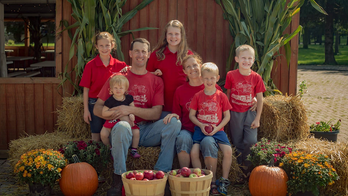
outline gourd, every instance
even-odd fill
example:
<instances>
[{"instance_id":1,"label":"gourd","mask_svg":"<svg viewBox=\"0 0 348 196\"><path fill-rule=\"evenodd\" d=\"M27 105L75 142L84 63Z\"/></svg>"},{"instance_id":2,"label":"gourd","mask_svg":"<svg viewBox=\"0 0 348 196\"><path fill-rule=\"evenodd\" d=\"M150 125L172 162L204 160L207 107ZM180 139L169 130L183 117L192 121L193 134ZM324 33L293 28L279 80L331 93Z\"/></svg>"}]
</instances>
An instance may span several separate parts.
<instances>
[{"instance_id":1,"label":"gourd","mask_svg":"<svg viewBox=\"0 0 348 196\"><path fill-rule=\"evenodd\" d=\"M96 191L98 187L98 176L96 170L89 164L85 162L79 162L79 161L76 155L73 155L74 163L67 165L62 171L61 178L59 182L61 190L65 196L92 196Z\"/></svg>"}]
</instances>

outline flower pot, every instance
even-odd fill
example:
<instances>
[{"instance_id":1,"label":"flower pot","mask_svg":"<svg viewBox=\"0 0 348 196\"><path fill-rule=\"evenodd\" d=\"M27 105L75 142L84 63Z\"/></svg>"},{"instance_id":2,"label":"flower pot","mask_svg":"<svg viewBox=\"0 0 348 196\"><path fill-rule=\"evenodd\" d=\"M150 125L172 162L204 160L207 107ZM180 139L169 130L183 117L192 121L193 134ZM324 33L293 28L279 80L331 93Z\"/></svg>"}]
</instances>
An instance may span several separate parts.
<instances>
[{"instance_id":1,"label":"flower pot","mask_svg":"<svg viewBox=\"0 0 348 196\"><path fill-rule=\"evenodd\" d=\"M40 183L29 183L29 192L30 190L29 196L50 196L51 194L51 187L49 185L45 185L45 186Z\"/></svg>"},{"instance_id":2,"label":"flower pot","mask_svg":"<svg viewBox=\"0 0 348 196\"><path fill-rule=\"evenodd\" d=\"M313 133L315 138L322 139L320 138L325 139L326 139L331 142L336 142L337 140L337 136L339 132L339 130L335 131L329 132L324 132L310 131L310 133Z\"/></svg>"}]
</instances>

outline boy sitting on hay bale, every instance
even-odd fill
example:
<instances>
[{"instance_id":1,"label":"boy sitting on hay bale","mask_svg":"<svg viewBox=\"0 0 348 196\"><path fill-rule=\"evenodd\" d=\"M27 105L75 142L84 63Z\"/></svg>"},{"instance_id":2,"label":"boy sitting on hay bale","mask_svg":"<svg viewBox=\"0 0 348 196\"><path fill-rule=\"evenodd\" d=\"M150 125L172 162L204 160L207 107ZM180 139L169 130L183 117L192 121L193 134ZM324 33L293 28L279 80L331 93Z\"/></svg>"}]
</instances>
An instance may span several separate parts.
<instances>
[{"instance_id":1,"label":"boy sitting on hay bale","mask_svg":"<svg viewBox=\"0 0 348 196\"><path fill-rule=\"evenodd\" d=\"M111 119L118 119L123 116L127 116L130 114L134 114L140 130L140 137L139 146L157 146L161 143L161 151L154 169L166 172L171 171L174 155L175 141L181 127L181 122L173 117L170 122L164 125L163 120L159 120L164 102L163 97L163 83L162 79L146 71L146 63L149 57L150 48L150 44L146 39L138 38L131 43L129 54L132 60L132 65L131 69L127 71L126 76L129 81L129 92L134 98L134 104L136 107L122 105L109 110L114 111L115 116L102 116L102 110L104 103L109 97L109 82L106 82L99 94L94 109L94 113L98 116L108 120ZM110 138L112 147L111 150L114 161L114 170L112 186L108 191L108 195L121 195L122 183L121 174L127 171L126 164L128 149L132 142L132 133L129 123L121 121L114 126L111 131Z\"/></svg>"}]
</instances>

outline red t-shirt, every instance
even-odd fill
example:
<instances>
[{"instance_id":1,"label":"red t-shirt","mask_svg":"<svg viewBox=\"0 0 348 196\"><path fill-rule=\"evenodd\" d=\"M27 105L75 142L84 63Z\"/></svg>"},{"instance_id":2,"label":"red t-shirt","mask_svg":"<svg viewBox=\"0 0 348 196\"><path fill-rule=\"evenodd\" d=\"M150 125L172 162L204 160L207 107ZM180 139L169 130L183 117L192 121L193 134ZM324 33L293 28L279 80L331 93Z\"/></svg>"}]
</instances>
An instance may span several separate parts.
<instances>
[{"instance_id":1,"label":"red t-shirt","mask_svg":"<svg viewBox=\"0 0 348 196\"><path fill-rule=\"evenodd\" d=\"M149 72L144 75L137 75L128 70L126 76L129 82L128 94L132 95L134 100L134 106L141 108L151 108L157 105L164 105L163 94L163 83L162 79L154 75ZM101 100L105 101L110 97L109 90L109 79L100 91L98 96ZM136 116L135 120L137 123L145 120Z\"/></svg>"},{"instance_id":2,"label":"red t-shirt","mask_svg":"<svg viewBox=\"0 0 348 196\"><path fill-rule=\"evenodd\" d=\"M151 54L147 64L147 69L149 72L153 72L157 70L158 69L160 69L162 73L162 77L164 85L164 106L163 111L167 111L171 112L172 110L173 99L176 88L180 86L186 82L186 75L183 71L182 65L176 63L177 59L177 53L172 53L167 46L164 51L165 59L160 61L158 60L156 55L156 51L155 51ZM193 54L189 49L188 53L189 55Z\"/></svg>"},{"instance_id":3,"label":"red t-shirt","mask_svg":"<svg viewBox=\"0 0 348 196\"><path fill-rule=\"evenodd\" d=\"M229 100L232 106L232 111L239 112L245 112L249 110L252 105L253 98L255 97L257 93L264 92L266 91L265 86L262 79L260 75L253 71L250 72L252 73L248 76L244 76L240 73L238 69L236 70L230 71L227 73L225 85L224 87L227 89L230 89L231 93L230 94Z\"/></svg>"},{"instance_id":4,"label":"red t-shirt","mask_svg":"<svg viewBox=\"0 0 348 196\"><path fill-rule=\"evenodd\" d=\"M99 92L108 78L113 74L120 71L121 70L125 67L127 66L125 62L120 61L114 58L110 55L110 60L109 64L106 68L99 56L98 54L96 57L87 63L84 69L84 71L79 85L83 87L89 88L89 90L88 97L93 98L97 98L97 96Z\"/></svg>"},{"instance_id":5,"label":"red t-shirt","mask_svg":"<svg viewBox=\"0 0 348 196\"><path fill-rule=\"evenodd\" d=\"M191 86L187 81L186 83L182 85L177 88L174 95L173 106L173 111L171 111L179 116L182 124L182 128L191 132L194 132L194 128L195 124L189 119L190 104L192 99L196 93L204 89L204 84L203 84L199 86ZM221 91L222 91L221 87L217 85L216 84L216 88Z\"/></svg>"},{"instance_id":6,"label":"red t-shirt","mask_svg":"<svg viewBox=\"0 0 348 196\"><path fill-rule=\"evenodd\" d=\"M197 111L196 116L199 121L203 123L209 124L213 124L217 126L220 124L223 118L223 112L224 112L231 109L231 105L229 103L227 96L222 92L218 90L212 95L206 95L203 90L202 90L197 93L194 96L191 102L190 107L192 109ZM223 131L223 127L222 129L219 131Z\"/></svg>"}]
</instances>

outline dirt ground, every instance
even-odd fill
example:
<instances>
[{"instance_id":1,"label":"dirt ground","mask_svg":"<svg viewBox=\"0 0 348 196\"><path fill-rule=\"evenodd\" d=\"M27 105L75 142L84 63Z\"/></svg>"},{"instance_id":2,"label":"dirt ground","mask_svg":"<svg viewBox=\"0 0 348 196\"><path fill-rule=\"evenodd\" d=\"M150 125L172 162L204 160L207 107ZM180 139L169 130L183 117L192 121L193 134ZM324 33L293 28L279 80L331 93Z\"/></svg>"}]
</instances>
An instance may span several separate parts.
<instances>
[{"instance_id":1,"label":"dirt ground","mask_svg":"<svg viewBox=\"0 0 348 196\"><path fill-rule=\"evenodd\" d=\"M344 67L314 66L299 66L298 73L298 88L299 90L299 85L302 81L306 81L307 88L307 92L303 95L302 99L307 109L308 123L312 124L319 121L327 121L331 120L336 123L339 118L342 124L338 137L338 141L346 142L348 137L348 66Z\"/></svg>"}]
</instances>

